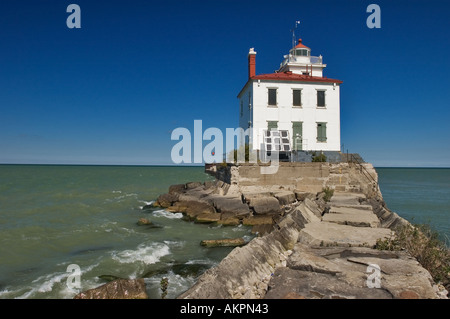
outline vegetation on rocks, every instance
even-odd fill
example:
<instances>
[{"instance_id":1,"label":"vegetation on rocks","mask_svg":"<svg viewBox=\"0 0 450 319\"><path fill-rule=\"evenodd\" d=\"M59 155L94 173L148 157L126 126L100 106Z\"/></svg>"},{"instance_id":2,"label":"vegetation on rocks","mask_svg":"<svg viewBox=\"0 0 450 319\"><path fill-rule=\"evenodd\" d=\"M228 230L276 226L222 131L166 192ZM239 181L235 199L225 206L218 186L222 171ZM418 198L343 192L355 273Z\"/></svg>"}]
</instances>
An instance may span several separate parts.
<instances>
[{"instance_id":1,"label":"vegetation on rocks","mask_svg":"<svg viewBox=\"0 0 450 319\"><path fill-rule=\"evenodd\" d=\"M382 240L377 240L376 248L380 250L388 250L392 251L399 250L405 250L419 262L424 268L428 270L436 283L440 283L445 286L447 290L450 288L450 251L446 246L438 237L438 233L431 229L429 225L409 225L400 227L395 230L395 236Z\"/></svg>"},{"instance_id":2,"label":"vegetation on rocks","mask_svg":"<svg viewBox=\"0 0 450 319\"><path fill-rule=\"evenodd\" d=\"M329 202L334 193L334 190L328 187L323 188L322 190L325 194L325 196L323 198L325 202Z\"/></svg>"},{"instance_id":3,"label":"vegetation on rocks","mask_svg":"<svg viewBox=\"0 0 450 319\"><path fill-rule=\"evenodd\" d=\"M313 155L312 160L312 162L326 162L327 160L327 159L326 155L322 153L318 154L315 153L315 152L311 155Z\"/></svg>"},{"instance_id":4,"label":"vegetation on rocks","mask_svg":"<svg viewBox=\"0 0 450 319\"><path fill-rule=\"evenodd\" d=\"M164 299L167 295L168 282L168 278L167 277L163 277L160 282L161 292L162 290L161 298Z\"/></svg>"}]
</instances>

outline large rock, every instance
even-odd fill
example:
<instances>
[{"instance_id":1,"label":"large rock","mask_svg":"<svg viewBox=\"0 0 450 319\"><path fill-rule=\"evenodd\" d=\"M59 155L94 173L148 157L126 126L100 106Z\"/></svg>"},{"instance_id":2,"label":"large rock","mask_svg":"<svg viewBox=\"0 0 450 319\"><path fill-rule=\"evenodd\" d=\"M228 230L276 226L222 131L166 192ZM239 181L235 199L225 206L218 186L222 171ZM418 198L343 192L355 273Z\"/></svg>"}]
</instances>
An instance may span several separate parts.
<instances>
[{"instance_id":1,"label":"large rock","mask_svg":"<svg viewBox=\"0 0 450 319\"><path fill-rule=\"evenodd\" d=\"M119 279L105 284L99 287L82 292L76 295L73 299L148 299L144 279Z\"/></svg>"},{"instance_id":2,"label":"large rock","mask_svg":"<svg viewBox=\"0 0 450 319\"><path fill-rule=\"evenodd\" d=\"M230 217L223 214L221 214L221 218L216 223L220 225L229 226L235 226L240 224L240 219L237 217L230 216L232 217Z\"/></svg>"},{"instance_id":3,"label":"large rock","mask_svg":"<svg viewBox=\"0 0 450 319\"><path fill-rule=\"evenodd\" d=\"M287 270L279 269L269 283L269 290L265 298L281 298L290 292L309 298L412 298L437 298L436 293L433 288L431 276L419 263L404 252L394 251L383 251L362 247L310 247L297 243L287 261ZM374 286L373 271L375 265L379 270L379 276L378 286Z\"/></svg>"},{"instance_id":4,"label":"large rock","mask_svg":"<svg viewBox=\"0 0 450 319\"><path fill-rule=\"evenodd\" d=\"M202 240L200 244L202 245L200 246L211 247L229 247L229 246L233 247L242 246L246 244L245 240L242 238L234 238L232 239L224 239L206 240Z\"/></svg>"},{"instance_id":5,"label":"large rock","mask_svg":"<svg viewBox=\"0 0 450 319\"><path fill-rule=\"evenodd\" d=\"M249 205L253 210L255 214L260 215L273 215L280 214L281 212L281 208L279 202L275 197L271 196L256 196L249 199Z\"/></svg>"},{"instance_id":6,"label":"large rock","mask_svg":"<svg viewBox=\"0 0 450 319\"><path fill-rule=\"evenodd\" d=\"M316 196L317 195L309 192L307 192L296 190L295 190L294 193L296 197L297 201L303 201L307 198L314 200Z\"/></svg>"},{"instance_id":7,"label":"large rock","mask_svg":"<svg viewBox=\"0 0 450 319\"><path fill-rule=\"evenodd\" d=\"M178 200L179 195L174 193L172 194L163 194L159 196L153 206L165 208L169 207L175 202Z\"/></svg>"},{"instance_id":8,"label":"large rock","mask_svg":"<svg viewBox=\"0 0 450 319\"><path fill-rule=\"evenodd\" d=\"M207 214L214 214L216 213L214 207L204 202L198 201L194 201L190 200L192 201L183 201L175 202L173 206L167 208L168 211L173 212L180 212L185 214L191 219L195 219L198 215Z\"/></svg>"},{"instance_id":9,"label":"large rock","mask_svg":"<svg viewBox=\"0 0 450 319\"><path fill-rule=\"evenodd\" d=\"M355 226L356 227L374 227L372 228L380 227L380 222L376 215L372 211L365 208L361 208L357 206L349 207L338 207L332 206L329 211L329 212L323 215L322 220L327 222L331 222L339 224Z\"/></svg>"},{"instance_id":10,"label":"large rock","mask_svg":"<svg viewBox=\"0 0 450 319\"><path fill-rule=\"evenodd\" d=\"M178 194L183 193L186 189L186 185L184 184L177 184L175 185L171 185L169 188L169 194Z\"/></svg>"},{"instance_id":11,"label":"large rock","mask_svg":"<svg viewBox=\"0 0 450 319\"><path fill-rule=\"evenodd\" d=\"M250 215L250 211L248 205L243 203L241 197L233 197L221 196L218 195L214 196L210 196L209 198L212 202L216 210L221 213L227 215L227 217L233 217L231 216L242 217L240 218L246 217Z\"/></svg>"},{"instance_id":12,"label":"large rock","mask_svg":"<svg viewBox=\"0 0 450 319\"><path fill-rule=\"evenodd\" d=\"M354 205L360 205L363 200L367 199L365 195L361 193L339 192L334 192L332 198L331 196L330 204L333 205L339 206Z\"/></svg>"},{"instance_id":13,"label":"large rock","mask_svg":"<svg viewBox=\"0 0 450 319\"><path fill-rule=\"evenodd\" d=\"M296 200L296 196L293 192L287 191L280 191L282 192L278 192L274 193L275 198L278 200L280 205L288 205L294 203Z\"/></svg>"},{"instance_id":14,"label":"large rock","mask_svg":"<svg viewBox=\"0 0 450 319\"><path fill-rule=\"evenodd\" d=\"M214 223L219 221L221 216L221 214L217 213L204 213L197 215L195 218L195 222L198 223Z\"/></svg>"},{"instance_id":15,"label":"large rock","mask_svg":"<svg viewBox=\"0 0 450 319\"><path fill-rule=\"evenodd\" d=\"M315 246L358 246L375 247L378 238L382 240L393 236L392 230L385 228L355 227L351 226L324 222L315 222L304 225L306 227L302 229L299 236L299 241L303 243Z\"/></svg>"},{"instance_id":16,"label":"large rock","mask_svg":"<svg viewBox=\"0 0 450 319\"><path fill-rule=\"evenodd\" d=\"M384 299L391 298L391 294L385 290L379 289L373 289L366 287L356 287L349 284L333 275L292 269L286 267L277 269L269 283L269 287L265 297L267 299L280 299L293 294L309 299Z\"/></svg>"},{"instance_id":17,"label":"large rock","mask_svg":"<svg viewBox=\"0 0 450 319\"><path fill-rule=\"evenodd\" d=\"M153 225L151 221L149 219L145 218L140 218L137 223L138 226L149 225Z\"/></svg>"},{"instance_id":18,"label":"large rock","mask_svg":"<svg viewBox=\"0 0 450 319\"><path fill-rule=\"evenodd\" d=\"M273 220L272 216L250 216L252 217L245 218L243 219L242 224L246 226L251 226L269 224L269 225L273 224Z\"/></svg>"},{"instance_id":19,"label":"large rock","mask_svg":"<svg viewBox=\"0 0 450 319\"><path fill-rule=\"evenodd\" d=\"M318 217L321 218L324 211L323 208L318 205L317 202L312 200L308 198L306 198L303 202L303 203L305 206L306 207Z\"/></svg>"}]
</instances>

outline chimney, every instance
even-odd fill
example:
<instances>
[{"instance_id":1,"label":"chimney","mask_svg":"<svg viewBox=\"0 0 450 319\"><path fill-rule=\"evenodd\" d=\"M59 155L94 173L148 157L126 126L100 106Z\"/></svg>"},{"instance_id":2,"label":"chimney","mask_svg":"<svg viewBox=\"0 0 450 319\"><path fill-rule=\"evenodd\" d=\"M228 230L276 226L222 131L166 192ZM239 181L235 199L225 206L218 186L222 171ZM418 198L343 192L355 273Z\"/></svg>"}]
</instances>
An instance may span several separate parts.
<instances>
[{"instance_id":1,"label":"chimney","mask_svg":"<svg viewBox=\"0 0 450 319\"><path fill-rule=\"evenodd\" d=\"M250 48L248 55L248 73L249 79L250 79L256 75L256 63L255 59L256 57L256 53L254 50L254 48Z\"/></svg>"}]
</instances>

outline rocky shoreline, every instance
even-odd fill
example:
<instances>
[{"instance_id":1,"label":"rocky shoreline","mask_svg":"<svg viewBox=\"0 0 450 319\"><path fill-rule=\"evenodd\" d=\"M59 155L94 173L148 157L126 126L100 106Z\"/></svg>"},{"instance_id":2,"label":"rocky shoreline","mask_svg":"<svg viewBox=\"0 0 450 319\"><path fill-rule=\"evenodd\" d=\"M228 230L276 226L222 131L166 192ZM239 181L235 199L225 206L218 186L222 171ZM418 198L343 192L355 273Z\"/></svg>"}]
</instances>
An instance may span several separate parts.
<instances>
[{"instance_id":1,"label":"rocky shoreline","mask_svg":"<svg viewBox=\"0 0 450 319\"><path fill-rule=\"evenodd\" d=\"M196 182L171 186L167 194L160 195L153 205L175 213L182 213L190 220L200 223L214 223L226 226L242 224L252 226L252 230L257 236L247 244L238 238L220 239L201 243L208 247L228 245L237 246L217 266L206 270L192 287L178 297L182 299L220 299L261 298L292 299L314 298L377 299L383 298L418 299L447 298L447 291L441 286L435 284L429 272L404 251L388 251L376 249L377 241L395 236L393 229L410 223L387 208L378 188L374 189L372 184L344 187L333 187L332 197L325 191L314 192L281 186L240 187L239 183L228 183L218 179L213 182L200 183ZM75 298L143 298L142 283L128 280L116 281L80 294ZM348 180L356 181L354 176L347 176Z\"/></svg>"}]
</instances>

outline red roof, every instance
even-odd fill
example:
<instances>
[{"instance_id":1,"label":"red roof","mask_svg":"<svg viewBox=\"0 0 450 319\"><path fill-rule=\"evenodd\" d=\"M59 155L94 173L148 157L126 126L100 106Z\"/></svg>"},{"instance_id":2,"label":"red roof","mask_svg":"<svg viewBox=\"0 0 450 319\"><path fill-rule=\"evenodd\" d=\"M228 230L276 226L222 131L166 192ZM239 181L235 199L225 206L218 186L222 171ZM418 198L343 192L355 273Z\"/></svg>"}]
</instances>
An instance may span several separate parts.
<instances>
[{"instance_id":1,"label":"red roof","mask_svg":"<svg viewBox=\"0 0 450 319\"><path fill-rule=\"evenodd\" d=\"M340 80L324 77L320 77L298 74L293 73L290 71L286 72L275 73L269 74L265 74L257 75L251 78L251 80L266 80L285 81L308 82L318 82L335 83L339 84L344 83Z\"/></svg>"},{"instance_id":2,"label":"red roof","mask_svg":"<svg viewBox=\"0 0 450 319\"><path fill-rule=\"evenodd\" d=\"M300 39L299 38L298 43L295 47L296 48L303 48L310 49L310 48L302 44L302 39Z\"/></svg>"}]
</instances>

